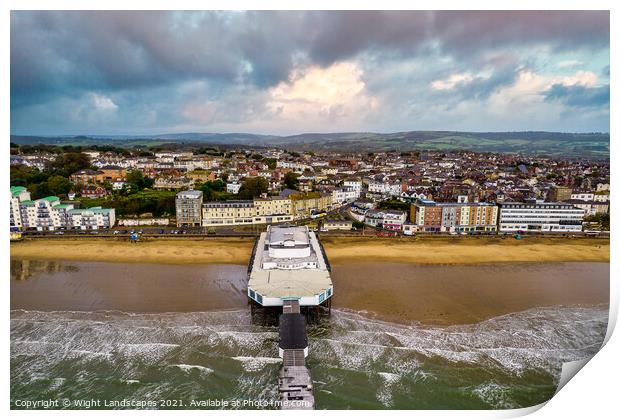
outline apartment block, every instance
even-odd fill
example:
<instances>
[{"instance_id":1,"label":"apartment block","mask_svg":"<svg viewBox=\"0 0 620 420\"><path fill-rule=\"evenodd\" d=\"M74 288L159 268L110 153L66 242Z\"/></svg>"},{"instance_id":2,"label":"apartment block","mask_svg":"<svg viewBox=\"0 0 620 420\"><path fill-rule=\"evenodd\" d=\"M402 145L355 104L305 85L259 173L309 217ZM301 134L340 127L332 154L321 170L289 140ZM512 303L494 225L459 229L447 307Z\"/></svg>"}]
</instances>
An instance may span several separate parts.
<instances>
[{"instance_id":1,"label":"apartment block","mask_svg":"<svg viewBox=\"0 0 620 420\"><path fill-rule=\"evenodd\" d=\"M555 186L550 188L547 197L546 201L551 202L558 202L572 199L571 198L572 192L572 188L566 187Z\"/></svg>"},{"instance_id":2,"label":"apartment block","mask_svg":"<svg viewBox=\"0 0 620 420\"><path fill-rule=\"evenodd\" d=\"M243 200L238 200L215 202L207 202L202 205L202 226L219 226L280 223L292 221L291 206L289 199L273 198L274 199L267 198L265 199Z\"/></svg>"},{"instance_id":3,"label":"apartment block","mask_svg":"<svg viewBox=\"0 0 620 420\"><path fill-rule=\"evenodd\" d=\"M175 202L177 226L179 227L198 226L202 226L202 213L203 195L202 191L192 190L177 192Z\"/></svg>"},{"instance_id":4,"label":"apartment block","mask_svg":"<svg viewBox=\"0 0 620 420\"><path fill-rule=\"evenodd\" d=\"M411 206L410 218L413 225L417 226L419 231L428 232L470 232L485 231L492 232L497 230L498 208L496 205L489 203L474 203L462 202L438 203L432 200L417 199Z\"/></svg>"},{"instance_id":5,"label":"apartment block","mask_svg":"<svg viewBox=\"0 0 620 420\"><path fill-rule=\"evenodd\" d=\"M568 203L550 202L533 201L529 202L519 202L503 203L501 206L499 222L499 230L503 232L515 232L519 231L528 232L580 232L582 229L582 224L585 211Z\"/></svg>"},{"instance_id":6,"label":"apartment block","mask_svg":"<svg viewBox=\"0 0 620 420\"><path fill-rule=\"evenodd\" d=\"M26 231L30 230L45 231L80 229L84 230L88 229L93 230L113 227L115 223L115 210L99 207L84 209L75 209L73 204L62 204L58 196L50 196L35 200L30 200L30 194L22 187L11 187L11 227ZM16 206L16 198L20 200Z\"/></svg>"},{"instance_id":7,"label":"apartment block","mask_svg":"<svg viewBox=\"0 0 620 420\"><path fill-rule=\"evenodd\" d=\"M25 187L19 186L13 186L9 188L11 193L10 206L10 226L11 230L23 230L22 221L20 209L20 203L26 201L30 201L31 196Z\"/></svg>"},{"instance_id":8,"label":"apartment block","mask_svg":"<svg viewBox=\"0 0 620 420\"><path fill-rule=\"evenodd\" d=\"M68 225L73 229L90 230L106 229L114 226L116 222L115 217L115 209L103 208L99 206L83 209L66 209L67 221Z\"/></svg>"}]
</instances>

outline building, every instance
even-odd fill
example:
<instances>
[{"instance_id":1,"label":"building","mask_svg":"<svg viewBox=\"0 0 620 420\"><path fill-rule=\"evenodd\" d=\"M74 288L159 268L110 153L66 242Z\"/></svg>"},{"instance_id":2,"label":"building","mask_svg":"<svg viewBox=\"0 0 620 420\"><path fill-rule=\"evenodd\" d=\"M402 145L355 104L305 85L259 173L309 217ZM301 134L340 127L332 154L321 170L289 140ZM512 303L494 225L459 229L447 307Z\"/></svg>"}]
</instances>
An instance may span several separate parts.
<instances>
[{"instance_id":1,"label":"building","mask_svg":"<svg viewBox=\"0 0 620 420\"><path fill-rule=\"evenodd\" d=\"M259 224L267 224L289 222L293 220L291 212L291 200L287 198L277 197L271 197L267 198L257 198L253 200L235 200L215 202L207 202L202 207L202 226L221 226L236 225Z\"/></svg>"},{"instance_id":2,"label":"building","mask_svg":"<svg viewBox=\"0 0 620 420\"><path fill-rule=\"evenodd\" d=\"M498 210L497 205L483 202L474 203L462 202L438 203L432 200L428 200L418 199L411 205L410 216L411 223L417 226L419 231L426 232L492 232L497 230Z\"/></svg>"},{"instance_id":3,"label":"building","mask_svg":"<svg viewBox=\"0 0 620 420\"><path fill-rule=\"evenodd\" d=\"M154 183L153 188L157 190L176 190L186 188L194 188L195 180L188 177L183 177L163 176L155 179Z\"/></svg>"},{"instance_id":4,"label":"building","mask_svg":"<svg viewBox=\"0 0 620 420\"><path fill-rule=\"evenodd\" d=\"M95 199L103 197L107 195L108 195L108 191L104 188L102 186L94 185L86 185L81 189L80 193L82 197L85 197Z\"/></svg>"},{"instance_id":5,"label":"building","mask_svg":"<svg viewBox=\"0 0 620 420\"><path fill-rule=\"evenodd\" d=\"M59 197L54 196L50 196L33 201L31 200L24 201L20 203L20 207L23 229L26 230L32 230L43 231L65 229L70 226L67 211L74 207L73 206L61 205Z\"/></svg>"},{"instance_id":6,"label":"building","mask_svg":"<svg viewBox=\"0 0 620 420\"><path fill-rule=\"evenodd\" d=\"M202 226L220 226L229 225L252 224L254 220L255 212L253 200L230 200L232 201L207 202L202 205Z\"/></svg>"},{"instance_id":7,"label":"building","mask_svg":"<svg viewBox=\"0 0 620 420\"><path fill-rule=\"evenodd\" d=\"M553 202L558 202L567 200L571 200L572 190L570 187L553 186L549 189L546 201Z\"/></svg>"},{"instance_id":8,"label":"building","mask_svg":"<svg viewBox=\"0 0 620 420\"><path fill-rule=\"evenodd\" d=\"M385 229L397 231L401 231L403 229L403 225L407 219L407 212L398 210L385 210L384 214L382 226Z\"/></svg>"},{"instance_id":9,"label":"building","mask_svg":"<svg viewBox=\"0 0 620 420\"><path fill-rule=\"evenodd\" d=\"M68 227L72 229L89 230L108 229L114 226L116 222L115 217L115 209L102 208L98 206L84 209L68 209L66 210L68 217Z\"/></svg>"},{"instance_id":10,"label":"building","mask_svg":"<svg viewBox=\"0 0 620 420\"><path fill-rule=\"evenodd\" d=\"M26 201L30 201L31 197L30 194L25 187L19 186L11 186L10 189L11 194L10 205L10 226L11 230L16 230L21 231L23 227L22 224L22 219L20 209L20 203Z\"/></svg>"},{"instance_id":11,"label":"building","mask_svg":"<svg viewBox=\"0 0 620 420\"><path fill-rule=\"evenodd\" d=\"M333 230L343 230L350 231L352 228L352 221L350 220L325 220L322 225L322 230L332 231Z\"/></svg>"},{"instance_id":12,"label":"building","mask_svg":"<svg viewBox=\"0 0 620 420\"><path fill-rule=\"evenodd\" d=\"M503 232L580 232L582 229L582 224L585 211L568 203L533 201L527 202L518 202L502 203L499 220L499 230Z\"/></svg>"},{"instance_id":13,"label":"building","mask_svg":"<svg viewBox=\"0 0 620 420\"><path fill-rule=\"evenodd\" d=\"M126 169L119 166L104 166L99 169L99 172L101 172L101 176L99 180L101 182L111 182L119 178L126 178L127 173Z\"/></svg>"},{"instance_id":14,"label":"building","mask_svg":"<svg viewBox=\"0 0 620 420\"><path fill-rule=\"evenodd\" d=\"M356 195L355 199L361 196L361 193L363 185L362 181L358 179L348 179L343 181L343 188L355 191Z\"/></svg>"},{"instance_id":15,"label":"building","mask_svg":"<svg viewBox=\"0 0 620 420\"><path fill-rule=\"evenodd\" d=\"M248 286L247 290L248 296L253 305L257 304L261 306L283 306L287 300L296 300L300 306L312 306L325 305L333 295L333 285L331 280L329 264L314 232L309 231L307 226L292 227L278 226L268 226L266 232L261 233L256 245L250 264Z\"/></svg>"},{"instance_id":16,"label":"building","mask_svg":"<svg viewBox=\"0 0 620 420\"><path fill-rule=\"evenodd\" d=\"M368 210L365 214L364 223L374 227L397 231L401 231L407 218L407 212L396 210Z\"/></svg>"},{"instance_id":17,"label":"building","mask_svg":"<svg viewBox=\"0 0 620 420\"><path fill-rule=\"evenodd\" d=\"M104 181L104 172L98 170L84 169L86 170L81 170L71 175L70 178L71 181L76 184L86 184L102 182Z\"/></svg>"},{"instance_id":18,"label":"building","mask_svg":"<svg viewBox=\"0 0 620 420\"><path fill-rule=\"evenodd\" d=\"M576 207L584 210L584 216L593 216L599 214L604 214L609 212L609 202L602 202L591 200L592 201L587 201L576 199L566 200L565 203L571 204Z\"/></svg>"},{"instance_id":19,"label":"building","mask_svg":"<svg viewBox=\"0 0 620 420\"><path fill-rule=\"evenodd\" d=\"M292 202L290 198L280 197L275 197L259 198L255 198L253 201L256 213L256 216L288 215L292 215Z\"/></svg>"},{"instance_id":20,"label":"building","mask_svg":"<svg viewBox=\"0 0 620 420\"><path fill-rule=\"evenodd\" d=\"M323 213L332 209L333 205L333 201L332 194L322 194L318 192L301 193L301 192L290 190L286 190L281 193L282 197L290 198L291 202L291 209L293 217L295 220L310 218L313 214Z\"/></svg>"},{"instance_id":21,"label":"building","mask_svg":"<svg viewBox=\"0 0 620 420\"><path fill-rule=\"evenodd\" d=\"M188 190L177 193L175 202L177 227L200 226L202 225L202 211L203 195L202 191L194 190Z\"/></svg>"},{"instance_id":22,"label":"building","mask_svg":"<svg viewBox=\"0 0 620 420\"><path fill-rule=\"evenodd\" d=\"M63 204L57 196L50 196L35 200L30 200L30 194L22 187L14 187L10 190L12 195L11 204L11 219L12 227L27 231L46 231L79 229L83 230L92 229L100 229L113 227L115 223L115 210L99 207L95 207L87 209L75 209L73 204ZM19 199L19 214L14 209L14 195L23 198L29 198L24 200Z\"/></svg>"},{"instance_id":23,"label":"building","mask_svg":"<svg viewBox=\"0 0 620 420\"><path fill-rule=\"evenodd\" d=\"M229 193L234 194L238 194L239 191L241 187L241 183L237 182L233 182L231 183L227 183L226 186L226 191Z\"/></svg>"},{"instance_id":24,"label":"building","mask_svg":"<svg viewBox=\"0 0 620 420\"><path fill-rule=\"evenodd\" d=\"M341 204L355 201L360 195L359 191L349 187L345 187L341 188L335 189L332 192L332 202L336 204Z\"/></svg>"}]
</instances>

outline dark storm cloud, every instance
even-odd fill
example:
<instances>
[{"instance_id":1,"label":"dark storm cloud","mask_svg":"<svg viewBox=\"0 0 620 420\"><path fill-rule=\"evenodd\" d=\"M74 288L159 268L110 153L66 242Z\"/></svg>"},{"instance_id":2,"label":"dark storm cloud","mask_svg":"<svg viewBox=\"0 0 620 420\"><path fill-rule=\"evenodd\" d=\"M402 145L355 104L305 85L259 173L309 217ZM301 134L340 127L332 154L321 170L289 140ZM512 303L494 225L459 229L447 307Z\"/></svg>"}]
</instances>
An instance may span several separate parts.
<instances>
[{"instance_id":1,"label":"dark storm cloud","mask_svg":"<svg viewBox=\"0 0 620 420\"><path fill-rule=\"evenodd\" d=\"M560 50L584 47L604 47L609 45L609 11L461 11L459 12L438 12L434 14L433 33L444 50L460 56L488 48L503 48L522 45L544 44Z\"/></svg>"},{"instance_id":2,"label":"dark storm cloud","mask_svg":"<svg viewBox=\"0 0 620 420\"><path fill-rule=\"evenodd\" d=\"M488 77L475 77L470 83L459 86L456 93L463 99L483 99L499 89L514 82L518 68L525 66L522 50L543 45L555 51L598 50L609 48L609 13L592 11L478 12L375 11L249 12L102 12L20 11L11 13L11 114L61 100L82 101L94 92L123 99L120 104L125 112L138 112L148 106L147 101L168 101L171 97L181 107L188 99L177 93L178 86L204 81L206 88L200 91L202 101L212 102L225 97L240 86L254 93L262 100L266 89L288 80L293 69L315 64L325 68L338 61L368 59L378 64L364 70L364 78L378 80L376 74L410 60L426 61L429 67L438 66L439 58L448 60L437 76L429 80L414 81L425 87L433 80L449 76L448 72L488 73ZM29 114L11 119L23 121L35 116ZM391 81L386 79L380 83L387 87Z\"/></svg>"},{"instance_id":3,"label":"dark storm cloud","mask_svg":"<svg viewBox=\"0 0 620 420\"><path fill-rule=\"evenodd\" d=\"M595 107L608 106L610 99L610 85L595 87L589 87L581 85L576 85L568 86L561 84L554 84L549 90L544 93L546 101L557 102L573 107Z\"/></svg>"}]
</instances>

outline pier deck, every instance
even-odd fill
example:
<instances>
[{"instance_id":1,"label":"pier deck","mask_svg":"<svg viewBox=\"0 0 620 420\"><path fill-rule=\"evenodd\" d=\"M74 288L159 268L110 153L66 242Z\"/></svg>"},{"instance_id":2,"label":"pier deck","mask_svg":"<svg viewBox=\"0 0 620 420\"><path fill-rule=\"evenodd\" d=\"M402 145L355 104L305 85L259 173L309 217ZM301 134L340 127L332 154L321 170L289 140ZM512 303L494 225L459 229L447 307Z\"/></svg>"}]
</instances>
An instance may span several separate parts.
<instances>
[{"instance_id":1,"label":"pier deck","mask_svg":"<svg viewBox=\"0 0 620 420\"><path fill-rule=\"evenodd\" d=\"M283 312L280 316L279 329L280 340L279 345L280 353L283 360L283 366L279 372L279 384L278 389L282 403L281 409L314 409L315 404L312 381L310 371L305 365L305 358L307 354L307 334L304 316L300 312L299 300L286 300L283 306Z\"/></svg>"}]
</instances>

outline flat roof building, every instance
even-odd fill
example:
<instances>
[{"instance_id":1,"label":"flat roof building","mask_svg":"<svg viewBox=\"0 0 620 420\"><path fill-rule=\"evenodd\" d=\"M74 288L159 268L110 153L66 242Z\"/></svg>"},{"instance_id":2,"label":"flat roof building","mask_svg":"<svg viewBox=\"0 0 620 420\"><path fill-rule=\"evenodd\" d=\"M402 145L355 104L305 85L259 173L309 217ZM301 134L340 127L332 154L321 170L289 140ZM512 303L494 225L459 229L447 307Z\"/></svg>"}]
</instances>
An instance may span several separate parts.
<instances>
[{"instance_id":1,"label":"flat roof building","mask_svg":"<svg viewBox=\"0 0 620 420\"><path fill-rule=\"evenodd\" d=\"M248 298L262 306L283 306L285 301L293 299L299 301L300 306L314 306L322 304L331 298L333 294L333 285L331 279L329 265L323 250L314 232L309 231L307 226L290 227L286 226L268 226L266 232L261 233L250 261L248 287Z\"/></svg>"},{"instance_id":2,"label":"flat roof building","mask_svg":"<svg viewBox=\"0 0 620 420\"><path fill-rule=\"evenodd\" d=\"M202 222L202 209L203 195L202 191L194 190L188 190L177 193L175 202L177 226L179 227L188 226L201 226Z\"/></svg>"},{"instance_id":3,"label":"flat roof building","mask_svg":"<svg viewBox=\"0 0 620 420\"><path fill-rule=\"evenodd\" d=\"M581 232L583 219L585 211L568 203L531 201L529 202L517 202L503 203L500 209L499 226L499 230L503 232Z\"/></svg>"}]
</instances>

